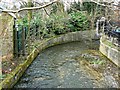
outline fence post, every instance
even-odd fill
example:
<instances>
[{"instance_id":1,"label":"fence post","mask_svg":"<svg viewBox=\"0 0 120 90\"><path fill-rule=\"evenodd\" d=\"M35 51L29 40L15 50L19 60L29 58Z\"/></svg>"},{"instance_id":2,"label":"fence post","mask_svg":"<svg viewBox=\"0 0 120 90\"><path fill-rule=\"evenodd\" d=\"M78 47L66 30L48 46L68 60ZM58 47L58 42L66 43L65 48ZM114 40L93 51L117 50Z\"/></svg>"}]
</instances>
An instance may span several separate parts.
<instances>
[{"instance_id":1,"label":"fence post","mask_svg":"<svg viewBox=\"0 0 120 90\"><path fill-rule=\"evenodd\" d=\"M24 57L25 53L25 29L22 25L22 54Z\"/></svg>"},{"instance_id":2,"label":"fence post","mask_svg":"<svg viewBox=\"0 0 120 90\"><path fill-rule=\"evenodd\" d=\"M18 57L18 49L17 36L17 31L16 27L17 29L16 24L16 19L14 18L13 33L13 55L14 57Z\"/></svg>"}]
</instances>

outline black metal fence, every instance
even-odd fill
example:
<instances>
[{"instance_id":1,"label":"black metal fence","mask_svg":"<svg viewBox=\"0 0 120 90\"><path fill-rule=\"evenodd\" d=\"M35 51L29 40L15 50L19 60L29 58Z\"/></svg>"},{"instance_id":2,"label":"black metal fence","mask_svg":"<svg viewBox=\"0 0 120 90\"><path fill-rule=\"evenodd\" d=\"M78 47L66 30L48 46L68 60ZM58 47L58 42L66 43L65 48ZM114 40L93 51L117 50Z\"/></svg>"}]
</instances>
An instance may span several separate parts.
<instances>
[{"instance_id":1,"label":"black metal fence","mask_svg":"<svg viewBox=\"0 0 120 90\"><path fill-rule=\"evenodd\" d=\"M19 57L20 55L24 56L28 54L27 49L26 51L27 46L28 42L27 44L28 40L28 39L35 38L35 40L38 36L39 38L38 26L36 26L30 27L30 38L28 38L28 26L22 25L18 25L16 28L15 24L13 28L13 32L14 36L13 34L14 38L13 36L14 46L14 55L15 57Z\"/></svg>"},{"instance_id":2,"label":"black metal fence","mask_svg":"<svg viewBox=\"0 0 120 90\"><path fill-rule=\"evenodd\" d=\"M25 47L26 41L27 31L27 27L21 26L15 27L14 25L14 39L13 37L14 41L14 56L25 55Z\"/></svg>"}]
</instances>

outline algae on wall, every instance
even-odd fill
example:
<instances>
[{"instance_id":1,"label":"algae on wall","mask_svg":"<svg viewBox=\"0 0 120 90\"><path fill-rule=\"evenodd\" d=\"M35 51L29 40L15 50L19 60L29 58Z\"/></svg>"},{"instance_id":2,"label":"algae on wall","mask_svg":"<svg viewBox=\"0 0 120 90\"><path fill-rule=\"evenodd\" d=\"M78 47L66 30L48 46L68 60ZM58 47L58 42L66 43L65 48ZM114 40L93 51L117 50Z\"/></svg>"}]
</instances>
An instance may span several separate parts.
<instances>
[{"instance_id":1,"label":"algae on wall","mask_svg":"<svg viewBox=\"0 0 120 90\"><path fill-rule=\"evenodd\" d=\"M1 49L0 52L0 82L2 79L2 60ZM1 48L1 44L0 46Z\"/></svg>"},{"instance_id":2,"label":"algae on wall","mask_svg":"<svg viewBox=\"0 0 120 90\"><path fill-rule=\"evenodd\" d=\"M3 13L1 14L0 23L0 27L1 25L0 32L0 41L1 45L0 50L2 56L2 60L12 59L10 58L12 58L13 50L13 27L14 21L12 16L11 16L7 13Z\"/></svg>"},{"instance_id":3,"label":"algae on wall","mask_svg":"<svg viewBox=\"0 0 120 90\"><path fill-rule=\"evenodd\" d=\"M1 50L2 50L2 44L0 44L0 82L2 78L2 51ZM0 43L2 43L2 38L0 37ZM2 26L2 23L0 22L0 28ZM0 14L0 21L1 21L1 14ZM1 36L1 32L0 32L0 36ZM1 31L1 30L0 31Z\"/></svg>"}]
</instances>

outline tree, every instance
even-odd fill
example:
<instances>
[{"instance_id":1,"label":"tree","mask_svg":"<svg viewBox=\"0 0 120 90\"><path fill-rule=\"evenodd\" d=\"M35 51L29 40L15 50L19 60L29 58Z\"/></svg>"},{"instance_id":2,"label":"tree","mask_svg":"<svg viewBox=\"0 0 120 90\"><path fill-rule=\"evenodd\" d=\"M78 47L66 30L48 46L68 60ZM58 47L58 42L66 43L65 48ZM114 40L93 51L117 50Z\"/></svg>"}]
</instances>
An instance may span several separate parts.
<instances>
[{"instance_id":1,"label":"tree","mask_svg":"<svg viewBox=\"0 0 120 90\"><path fill-rule=\"evenodd\" d=\"M30 9L28 12L28 53L30 53L30 24L32 17L32 11ZM32 7L33 6L32 1L33 0L28 0L28 7Z\"/></svg>"}]
</instances>

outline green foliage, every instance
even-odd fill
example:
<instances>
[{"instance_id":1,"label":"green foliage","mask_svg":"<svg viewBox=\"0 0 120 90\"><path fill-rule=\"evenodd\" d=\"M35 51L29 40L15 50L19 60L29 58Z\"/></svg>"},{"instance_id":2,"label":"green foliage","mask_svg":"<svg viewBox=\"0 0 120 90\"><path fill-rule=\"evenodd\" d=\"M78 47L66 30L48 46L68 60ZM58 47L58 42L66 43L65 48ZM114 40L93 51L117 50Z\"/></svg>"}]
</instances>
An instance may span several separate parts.
<instances>
[{"instance_id":1,"label":"green foliage","mask_svg":"<svg viewBox=\"0 0 120 90\"><path fill-rule=\"evenodd\" d=\"M82 5L79 1L78 3L74 2L75 3L71 4L71 6L69 10L68 9L68 13L72 13L74 10L74 12L78 11L76 12L80 11L84 12L89 20L90 22L91 20L91 28L93 23L92 22L96 23L97 18L102 16L105 15L105 11L104 7L96 4L97 3L91 2L83 2ZM72 26L71 24L70 26Z\"/></svg>"},{"instance_id":2,"label":"green foliage","mask_svg":"<svg viewBox=\"0 0 120 90\"><path fill-rule=\"evenodd\" d=\"M64 12L63 8L63 4L61 3L55 3L57 4L53 4L52 7L50 14L50 16L44 18L42 17L42 13L38 12L40 13L33 13L33 18L31 19L30 26L32 27L30 27L33 31L36 27L37 28L39 32L43 37L46 36L53 35L57 35L64 34L64 33L77 31L84 30L88 30L89 26L89 21L88 21L86 16L82 13L84 12L79 11L80 5L78 5L77 3L74 5L75 9L77 4L77 10L78 11L73 11L68 14L67 12ZM25 18L18 20L19 25L23 25L27 26L28 24L28 20L26 16Z\"/></svg>"},{"instance_id":3,"label":"green foliage","mask_svg":"<svg viewBox=\"0 0 120 90\"><path fill-rule=\"evenodd\" d=\"M41 18L41 13L34 13L33 16L33 18L30 23L31 26L40 26L42 21L41 20L42 16Z\"/></svg>"},{"instance_id":4,"label":"green foliage","mask_svg":"<svg viewBox=\"0 0 120 90\"><path fill-rule=\"evenodd\" d=\"M22 27L28 27L28 22L27 17L23 17L25 18L18 19L16 23L18 26L18 30L22 30Z\"/></svg>"},{"instance_id":5,"label":"green foliage","mask_svg":"<svg viewBox=\"0 0 120 90\"><path fill-rule=\"evenodd\" d=\"M104 16L105 14L105 7L97 4L93 2L83 2L83 6L82 9L83 11L87 11L90 16L90 14L94 15L96 13L97 16L101 15Z\"/></svg>"},{"instance_id":6,"label":"green foliage","mask_svg":"<svg viewBox=\"0 0 120 90\"><path fill-rule=\"evenodd\" d=\"M53 4L52 7L50 14L56 13L58 8L57 5L58 4Z\"/></svg>"},{"instance_id":7,"label":"green foliage","mask_svg":"<svg viewBox=\"0 0 120 90\"><path fill-rule=\"evenodd\" d=\"M31 24L32 26L37 25L40 27L40 31L43 35L43 33L47 35L51 34L54 35L58 35L66 33L72 31L70 32L74 31L87 30L88 30L89 26L89 23L87 19L84 14L81 14L83 13L79 11L77 12L73 12L69 14L65 13L67 12L63 12L59 11L61 12L53 13L47 18L43 20L41 16L38 14L38 15L36 14L31 22Z\"/></svg>"},{"instance_id":8,"label":"green foliage","mask_svg":"<svg viewBox=\"0 0 120 90\"><path fill-rule=\"evenodd\" d=\"M27 26L28 24L28 22L27 17L25 17L21 19L18 19L16 23L19 25L22 25Z\"/></svg>"},{"instance_id":9,"label":"green foliage","mask_svg":"<svg viewBox=\"0 0 120 90\"><path fill-rule=\"evenodd\" d=\"M94 12L97 6L97 4L93 2L83 2L83 5L82 10L83 10L87 11L90 15L91 12Z\"/></svg>"},{"instance_id":10,"label":"green foliage","mask_svg":"<svg viewBox=\"0 0 120 90\"><path fill-rule=\"evenodd\" d=\"M92 63L90 64L96 64L101 65L105 63L103 60L94 60L90 62Z\"/></svg>"},{"instance_id":11,"label":"green foliage","mask_svg":"<svg viewBox=\"0 0 120 90\"><path fill-rule=\"evenodd\" d=\"M73 31L88 30L89 26L89 21L88 21L86 16L80 11L76 11L78 12L74 12L70 13L70 23L68 25L69 28Z\"/></svg>"},{"instance_id":12,"label":"green foliage","mask_svg":"<svg viewBox=\"0 0 120 90\"><path fill-rule=\"evenodd\" d=\"M63 12L64 11L64 7L63 3L59 2L58 2L54 4L53 3L50 14L57 14L59 12Z\"/></svg>"},{"instance_id":13,"label":"green foliage","mask_svg":"<svg viewBox=\"0 0 120 90\"><path fill-rule=\"evenodd\" d=\"M70 16L67 16L66 18L65 13L60 13L62 14L54 14L49 17L49 19L47 19L46 28L47 26L48 31L53 33L57 35L62 34L67 32L67 28L66 25L67 23L65 22L68 22L68 17Z\"/></svg>"},{"instance_id":14,"label":"green foliage","mask_svg":"<svg viewBox=\"0 0 120 90\"><path fill-rule=\"evenodd\" d=\"M90 13L95 11L96 7L98 7L96 3L92 2L83 2L83 3L82 5L79 1L78 3L74 2L75 3L71 4L71 7L68 11L68 13L71 13L73 11L87 11L90 15Z\"/></svg>"},{"instance_id":15,"label":"green foliage","mask_svg":"<svg viewBox=\"0 0 120 90\"><path fill-rule=\"evenodd\" d=\"M68 13L71 13L73 11L81 11L82 7L81 3L80 2L76 3L78 2L74 2L73 5L72 3L70 9L67 10Z\"/></svg>"},{"instance_id":16,"label":"green foliage","mask_svg":"<svg viewBox=\"0 0 120 90\"><path fill-rule=\"evenodd\" d=\"M51 32L58 35L61 34L63 34L67 32L77 31L84 30L88 30L89 26L89 21L88 21L86 16L80 11L73 11L75 12L70 12L69 14L65 12L60 12L54 13L51 15L50 16L47 20L46 26L49 32Z\"/></svg>"}]
</instances>

